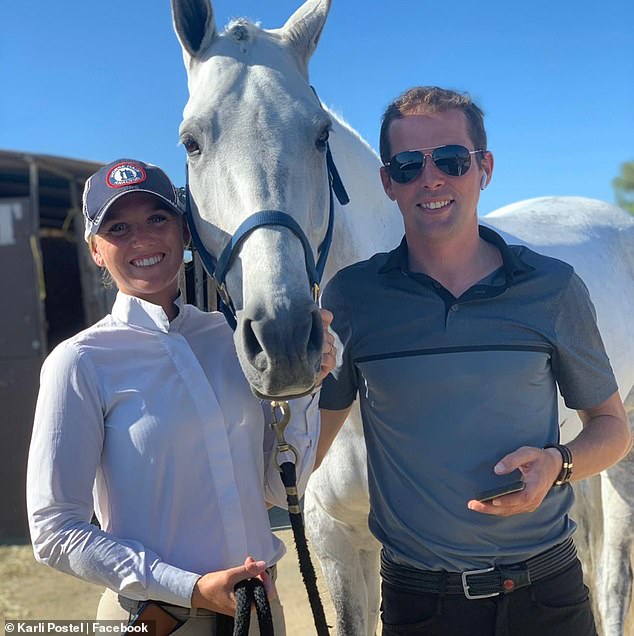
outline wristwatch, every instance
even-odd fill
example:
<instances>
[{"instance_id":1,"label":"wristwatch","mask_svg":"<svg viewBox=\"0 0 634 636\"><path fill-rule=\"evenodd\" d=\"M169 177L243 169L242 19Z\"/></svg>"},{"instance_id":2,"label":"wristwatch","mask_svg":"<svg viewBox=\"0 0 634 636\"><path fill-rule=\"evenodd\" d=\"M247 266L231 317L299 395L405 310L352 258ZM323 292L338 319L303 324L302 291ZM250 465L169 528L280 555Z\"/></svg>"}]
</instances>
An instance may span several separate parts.
<instances>
[{"instance_id":1,"label":"wristwatch","mask_svg":"<svg viewBox=\"0 0 634 636\"><path fill-rule=\"evenodd\" d=\"M561 470L553 485L560 486L570 482L573 470L573 458L571 450L568 446L560 444L549 444L543 447L544 449L553 448L557 449L561 455L563 461Z\"/></svg>"}]
</instances>

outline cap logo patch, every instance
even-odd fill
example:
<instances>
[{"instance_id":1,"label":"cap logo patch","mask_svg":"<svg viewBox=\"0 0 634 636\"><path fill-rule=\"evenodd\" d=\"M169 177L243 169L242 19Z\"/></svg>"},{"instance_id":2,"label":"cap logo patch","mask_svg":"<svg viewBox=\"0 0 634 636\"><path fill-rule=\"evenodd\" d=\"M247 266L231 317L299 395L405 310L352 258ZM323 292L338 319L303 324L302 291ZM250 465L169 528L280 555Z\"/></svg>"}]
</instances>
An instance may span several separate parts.
<instances>
[{"instance_id":1,"label":"cap logo patch","mask_svg":"<svg viewBox=\"0 0 634 636\"><path fill-rule=\"evenodd\" d=\"M119 188L136 184L141 183L146 180L146 174L143 168L138 164L130 162L125 162L116 165L108 173L106 181L108 187L113 188Z\"/></svg>"}]
</instances>

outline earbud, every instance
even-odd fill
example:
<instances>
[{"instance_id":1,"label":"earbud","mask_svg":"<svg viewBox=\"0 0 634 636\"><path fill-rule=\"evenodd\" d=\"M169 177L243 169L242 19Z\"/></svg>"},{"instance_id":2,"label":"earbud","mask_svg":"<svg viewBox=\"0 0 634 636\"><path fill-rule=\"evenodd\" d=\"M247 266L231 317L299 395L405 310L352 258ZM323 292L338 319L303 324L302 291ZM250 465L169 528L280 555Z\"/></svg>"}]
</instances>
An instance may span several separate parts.
<instances>
[{"instance_id":1,"label":"earbud","mask_svg":"<svg viewBox=\"0 0 634 636\"><path fill-rule=\"evenodd\" d=\"M487 185L488 175L486 171L485 171L482 177L481 182L481 190L483 190L485 189Z\"/></svg>"}]
</instances>

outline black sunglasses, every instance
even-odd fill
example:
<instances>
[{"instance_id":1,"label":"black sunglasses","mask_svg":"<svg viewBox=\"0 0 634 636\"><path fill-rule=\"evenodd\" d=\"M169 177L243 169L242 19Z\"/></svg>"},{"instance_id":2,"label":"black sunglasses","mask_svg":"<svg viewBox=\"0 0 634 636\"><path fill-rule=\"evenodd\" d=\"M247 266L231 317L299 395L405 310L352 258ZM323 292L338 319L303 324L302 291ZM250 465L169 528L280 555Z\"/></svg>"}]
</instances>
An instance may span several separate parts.
<instances>
[{"instance_id":1,"label":"black sunglasses","mask_svg":"<svg viewBox=\"0 0 634 636\"><path fill-rule=\"evenodd\" d=\"M445 145L439 147L410 150L401 152L395 155L385 165L391 178L398 183L403 184L411 182L420 174L424 167L426 157L430 156L435 166L444 173L453 177L465 175L471 166L471 155L485 152L481 149L471 151L460 145Z\"/></svg>"}]
</instances>

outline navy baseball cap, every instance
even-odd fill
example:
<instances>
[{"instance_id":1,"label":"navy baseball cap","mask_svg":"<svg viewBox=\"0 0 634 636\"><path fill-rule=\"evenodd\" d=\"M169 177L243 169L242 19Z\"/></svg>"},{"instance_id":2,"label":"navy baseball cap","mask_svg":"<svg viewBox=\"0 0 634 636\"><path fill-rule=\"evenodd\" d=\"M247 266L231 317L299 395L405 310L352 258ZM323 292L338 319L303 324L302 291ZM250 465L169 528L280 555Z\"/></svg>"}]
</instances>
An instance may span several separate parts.
<instances>
[{"instance_id":1,"label":"navy baseball cap","mask_svg":"<svg viewBox=\"0 0 634 636\"><path fill-rule=\"evenodd\" d=\"M178 190L172 183L164 171L154 165L131 159L119 159L101 168L86 181L83 196L83 212L85 224L85 240L92 234L97 234L104 218L111 205L121 197L132 192L143 192L154 195L164 203L168 209L180 215L184 214Z\"/></svg>"}]
</instances>

